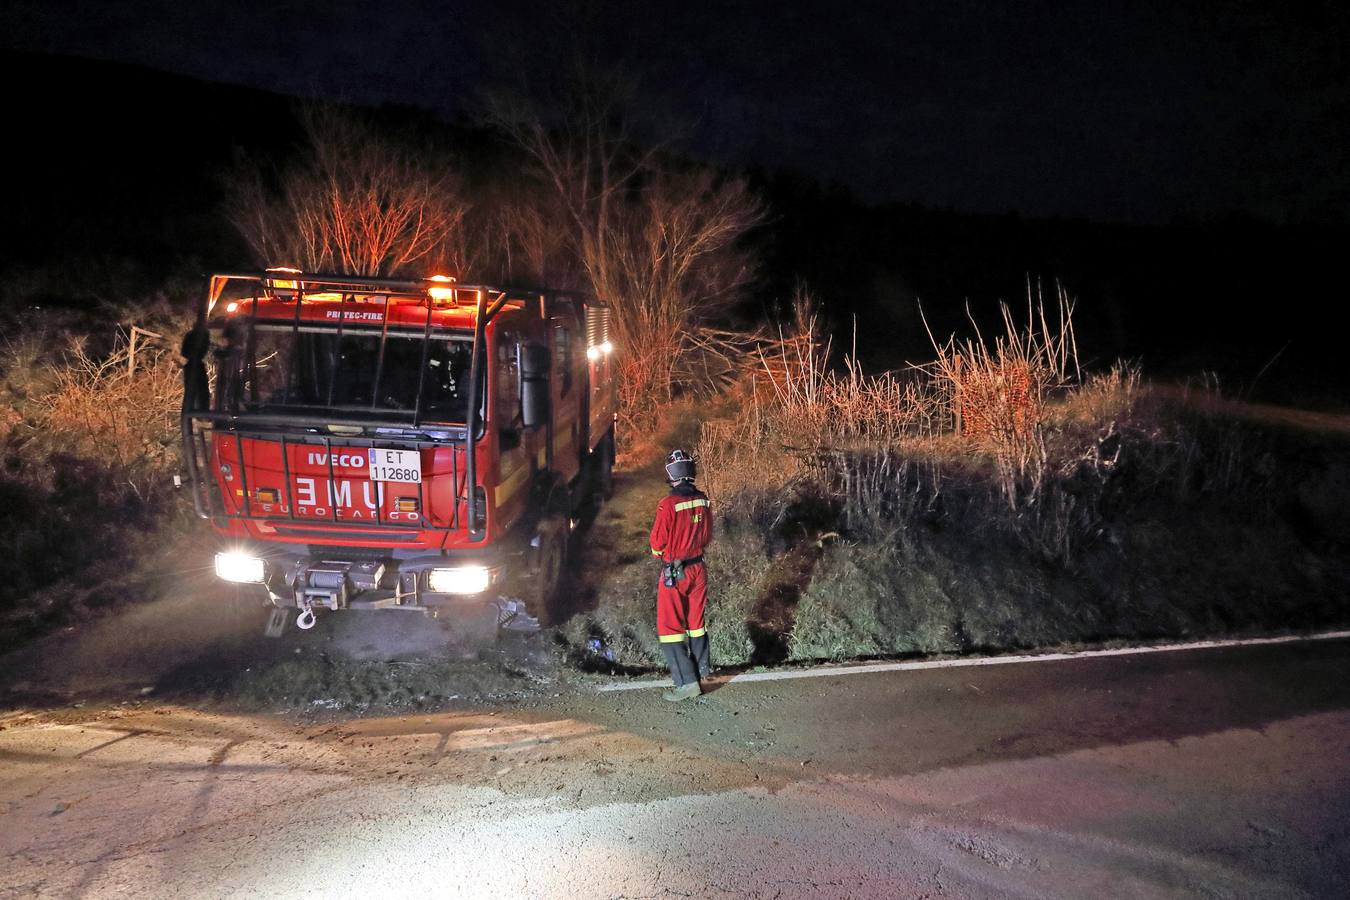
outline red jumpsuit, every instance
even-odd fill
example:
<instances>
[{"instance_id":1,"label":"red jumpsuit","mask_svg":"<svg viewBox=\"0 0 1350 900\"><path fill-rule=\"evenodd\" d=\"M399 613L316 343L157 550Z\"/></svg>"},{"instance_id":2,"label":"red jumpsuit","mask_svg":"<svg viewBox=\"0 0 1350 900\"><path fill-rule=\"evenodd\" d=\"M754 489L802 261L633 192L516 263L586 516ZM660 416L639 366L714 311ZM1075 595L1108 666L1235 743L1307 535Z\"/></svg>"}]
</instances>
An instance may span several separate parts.
<instances>
[{"instance_id":1,"label":"red jumpsuit","mask_svg":"<svg viewBox=\"0 0 1350 900\"><path fill-rule=\"evenodd\" d=\"M677 560L693 560L701 557L711 537L711 513L708 498L691 485L681 485L659 503L650 537L651 554L667 563ZM685 566L683 579L672 587L665 586L663 578L658 579L657 604L657 631L661 643L676 643L705 636L704 612L707 596L706 570L704 564L700 561Z\"/></svg>"}]
</instances>

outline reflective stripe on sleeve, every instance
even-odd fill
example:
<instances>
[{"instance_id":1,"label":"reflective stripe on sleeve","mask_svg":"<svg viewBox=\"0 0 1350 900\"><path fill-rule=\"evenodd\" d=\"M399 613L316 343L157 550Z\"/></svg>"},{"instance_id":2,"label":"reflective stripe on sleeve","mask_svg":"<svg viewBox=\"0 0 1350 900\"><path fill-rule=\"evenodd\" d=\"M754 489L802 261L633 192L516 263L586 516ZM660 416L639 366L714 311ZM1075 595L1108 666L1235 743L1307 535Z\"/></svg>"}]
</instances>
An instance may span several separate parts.
<instances>
[{"instance_id":1,"label":"reflective stripe on sleeve","mask_svg":"<svg viewBox=\"0 0 1350 900\"><path fill-rule=\"evenodd\" d=\"M664 644L682 642L686 639L686 635L683 633L670 635L659 635L659 642Z\"/></svg>"},{"instance_id":2,"label":"reflective stripe on sleeve","mask_svg":"<svg viewBox=\"0 0 1350 900\"><path fill-rule=\"evenodd\" d=\"M658 557L662 555L662 551L654 548L651 549L651 554Z\"/></svg>"},{"instance_id":3,"label":"reflective stripe on sleeve","mask_svg":"<svg viewBox=\"0 0 1350 900\"><path fill-rule=\"evenodd\" d=\"M693 500L677 503L674 508L676 512L682 511L699 507L709 507L709 501L704 498L699 498Z\"/></svg>"},{"instance_id":4,"label":"reflective stripe on sleeve","mask_svg":"<svg viewBox=\"0 0 1350 900\"><path fill-rule=\"evenodd\" d=\"M706 635L706 628L700 628L686 632L688 636L692 638L701 637Z\"/></svg>"}]
</instances>

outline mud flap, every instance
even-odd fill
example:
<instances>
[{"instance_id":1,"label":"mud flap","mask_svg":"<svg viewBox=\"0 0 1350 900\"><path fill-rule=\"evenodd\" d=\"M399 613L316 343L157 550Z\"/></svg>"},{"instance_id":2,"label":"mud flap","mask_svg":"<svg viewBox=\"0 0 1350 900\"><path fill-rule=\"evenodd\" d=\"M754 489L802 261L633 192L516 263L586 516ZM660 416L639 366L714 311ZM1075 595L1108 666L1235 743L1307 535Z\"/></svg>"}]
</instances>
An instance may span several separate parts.
<instances>
[{"instance_id":1,"label":"mud flap","mask_svg":"<svg viewBox=\"0 0 1350 900\"><path fill-rule=\"evenodd\" d=\"M527 605L522 601L513 599L499 598L494 604L497 611L497 627L501 630L525 633L534 633L540 631L540 624L537 618L529 615Z\"/></svg>"},{"instance_id":2,"label":"mud flap","mask_svg":"<svg viewBox=\"0 0 1350 900\"><path fill-rule=\"evenodd\" d=\"M278 607L271 611L264 629L264 636L271 638L277 638L281 637L285 629L289 619L290 610L283 607Z\"/></svg>"}]
</instances>

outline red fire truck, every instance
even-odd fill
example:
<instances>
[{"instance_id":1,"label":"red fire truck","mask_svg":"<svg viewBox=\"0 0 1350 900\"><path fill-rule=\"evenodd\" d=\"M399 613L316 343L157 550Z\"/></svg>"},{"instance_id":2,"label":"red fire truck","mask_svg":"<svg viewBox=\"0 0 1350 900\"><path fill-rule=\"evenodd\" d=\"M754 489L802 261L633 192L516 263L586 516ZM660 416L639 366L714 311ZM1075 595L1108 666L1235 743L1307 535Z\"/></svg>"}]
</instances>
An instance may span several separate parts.
<instances>
[{"instance_id":1,"label":"red fire truck","mask_svg":"<svg viewBox=\"0 0 1350 900\"><path fill-rule=\"evenodd\" d=\"M185 387L182 431L188 483L198 514L209 520L224 541L214 565L220 579L254 587L260 600L280 609L298 609L297 625L311 627L317 610L398 608L436 612L481 610L503 596L525 600L532 614L547 616L559 589L576 520L611 490L617 391L607 308L577 293L460 284L444 276L413 280L306 274L286 268L259 273L214 275L195 329L184 339Z\"/></svg>"}]
</instances>

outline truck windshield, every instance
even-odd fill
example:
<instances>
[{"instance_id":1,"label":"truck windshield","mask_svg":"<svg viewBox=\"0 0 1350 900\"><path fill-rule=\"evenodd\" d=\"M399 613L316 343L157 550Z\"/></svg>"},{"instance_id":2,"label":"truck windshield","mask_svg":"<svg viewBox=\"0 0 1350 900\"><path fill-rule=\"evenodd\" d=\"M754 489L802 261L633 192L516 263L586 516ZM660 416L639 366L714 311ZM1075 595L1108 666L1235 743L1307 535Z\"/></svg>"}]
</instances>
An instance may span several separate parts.
<instances>
[{"instance_id":1,"label":"truck windshield","mask_svg":"<svg viewBox=\"0 0 1350 900\"><path fill-rule=\"evenodd\" d=\"M464 424L466 417L472 343L466 338L434 336L428 340L423 334L346 330L339 335L336 330L257 325L251 349L245 339L238 342L237 352L227 355L235 364L222 366L218 396L228 412L249 413L320 410L339 417L356 418L394 414L398 419L418 412L423 421ZM480 375L480 405L483 395Z\"/></svg>"}]
</instances>

